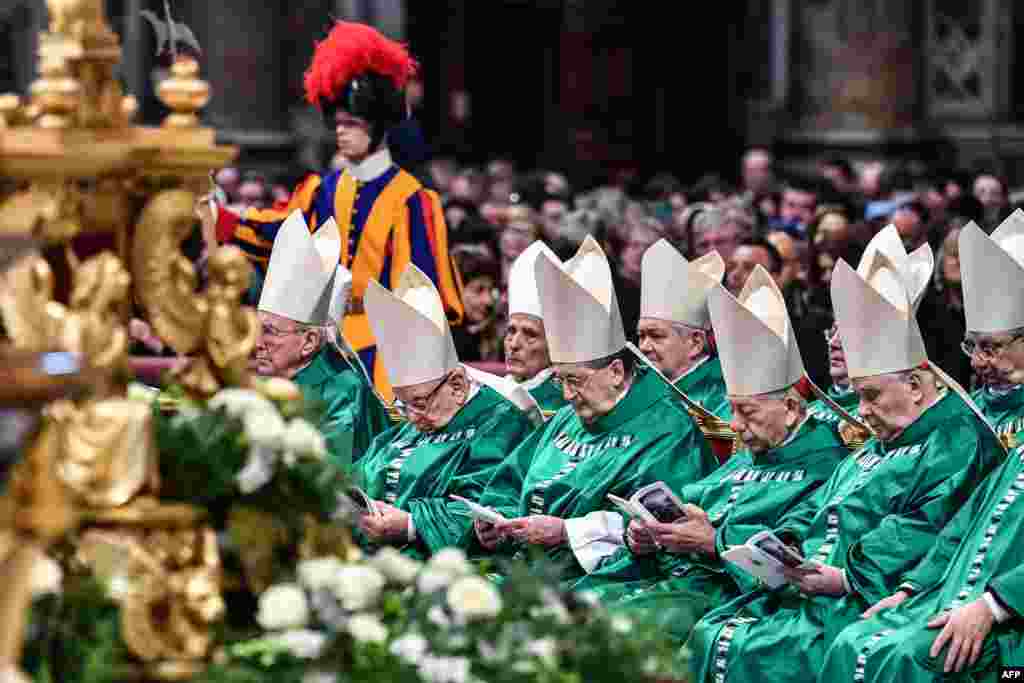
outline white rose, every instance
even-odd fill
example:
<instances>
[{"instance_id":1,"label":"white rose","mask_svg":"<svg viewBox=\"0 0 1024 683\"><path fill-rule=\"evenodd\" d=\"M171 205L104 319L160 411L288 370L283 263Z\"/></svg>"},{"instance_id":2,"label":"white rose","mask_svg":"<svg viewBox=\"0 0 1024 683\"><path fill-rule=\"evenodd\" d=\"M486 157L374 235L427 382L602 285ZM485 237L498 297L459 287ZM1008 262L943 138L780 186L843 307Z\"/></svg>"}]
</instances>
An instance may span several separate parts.
<instances>
[{"instance_id":1,"label":"white rose","mask_svg":"<svg viewBox=\"0 0 1024 683\"><path fill-rule=\"evenodd\" d=\"M29 579L32 595L36 598L48 594L60 593L63 575L60 565L50 557L42 556L33 563Z\"/></svg>"},{"instance_id":2,"label":"white rose","mask_svg":"<svg viewBox=\"0 0 1024 683\"><path fill-rule=\"evenodd\" d=\"M418 668L420 675L431 683L467 683L470 679L470 663L468 659L463 657L425 657L421 662Z\"/></svg>"},{"instance_id":3,"label":"white rose","mask_svg":"<svg viewBox=\"0 0 1024 683\"><path fill-rule=\"evenodd\" d=\"M272 480L275 472L276 456L273 451L261 445L256 445L250 450L244 467L236 474L236 483L240 491L246 495L252 493L261 488Z\"/></svg>"},{"instance_id":4,"label":"white rose","mask_svg":"<svg viewBox=\"0 0 1024 683\"><path fill-rule=\"evenodd\" d=\"M528 654L538 659L545 667L550 669L555 667L557 663L557 642L552 638L544 638L530 641L526 645L526 650Z\"/></svg>"},{"instance_id":5,"label":"white rose","mask_svg":"<svg viewBox=\"0 0 1024 683\"><path fill-rule=\"evenodd\" d=\"M303 627L307 624L309 617L309 610L305 593L298 584L279 584L270 587L259 596L257 621L262 628L269 630L279 630L298 629Z\"/></svg>"},{"instance_id":6,"label":"white rose","mask_svg":"<svg viewBox=\"0 0 1024 683\"><path fill-rule=\"evenodd\" d=\"M388 637L388 632L386 627L376 616L369 614L356 614L349 619L347 625L347 630L357 642L368 643L382 643L386 641Z\"/></svg>"},{"instance_id":7,"label":"white rose","mask_svg":"<svg viewBox=\"0 0 1024 683\"><path fill-rule=\"evenodd\" d=\"M277 451L282 449L286 427L283 418L274 410L270 412L258 413L254 412L247 413L243 418L243 427L245 436L251 446L260 446Z\"/></svg>"},{"instance_id":8,"label":"white rose","mask_svg":"<svg viewBox=\"0 0 1024 683\"><path fill-rule=\"evenodd\" d=\"M267 640L271 643L285 649L296 658L303 659L316 659L320 657L327 642L326 634L306 629L296 629L273 635Z\"/></svg>"},{"instance_id":9,"label":"white rose","mask_svg":"<svg viewBox=\"0 0 1024 683\"><path fill-rule=\"evenodd\" d=\"M631 632L634 625L632 620L628 617L621 615L612 616L610 624L613 631L623 634L627 634Z\"/></svg>"},{"instance_id":10,"label":"white rose","mask_svg":"<svg viewBox=\"0 0 1024 683\"><path fill-rule=\"evenodd\" d=\"M442 572L430 569L429 566L418 574L417 581L417 589L422 593L431 593L448 587L454 577L446 572Z\"/></svg>"},{"instance_id":11,"label":"white rose","mask_svg":"<svg viewBox=\"0 0 1024 683\"><path fill-rule=\"evenodd\" d=\"M413 632L405 634L400 638L392 642L389 648L391 654L408 663L415 665L419 663L426 653L428 649L428 642L422 635Z\"/></svg>"},{"instance_id":12,"label":"white rose","mask_svg":"<svg viewBox=\"0 0 1024 683\"><path fill-rule=\"evenodd\" d=\"M241 419L250 414L261 414L268 413L277 414L277 410L273 403L258 392L246 389L232 388L227 388L220 391L209 400L207 405L211 410L224 409L230 416Z\"/></svg>"},{"instance_id":13,"label":"white rose","mask_svg":"<svg viewBox=\"0 0 1024 683\"><path fill-rule=\"evenodd\" d=\"M379 550L370 561L371 565L380 571L388 580L401 585L408 585L412 583L422 568L422 564L404 555L393 547L387 546Z\"/></svg>"},{"instance_id":14,"label":"white rose","mask_svg":"<svg viewBox=\"0 0 1024 683\"><path fill-rule=\"evenodd\" d=\"M367 609L376 603L386 582L384 576L376 569L368 565L344 564L336 571L331 587L332 591L344 609L352 611Z\"/></svg>"},{"instance_id":15,"label":"white rose","mask_svg":"<svg viewBox=\"0 0 1024 683\"><path fill-rule=\"evenodd\" d=\"M456 548L445 548L433 555L427 563L427 569L440 572L445 573L452 577L464 576L472 573L472 567L467 560L465 554L460 550Z\"/></svg>"},{"instance_id":16,"label":"white rose","mask_svg":"<svg viewBox=\"0 0 1024 683\"><path fill-rule=\"evenodd\" d=\"M308 458L319 460L323 460L327 454L326 442L321 432L309 422L299 417L289 422L283 434L282 442L286 460Z\"/></svg>"},{"instance_id":17,"label":"white rose","mask_svg":"<svg viewBox=\"0 0 1024 683\"><path fill-rule=\"evenodd\" d=\"M502 601L499 593L492 583L478 576L468 576L459 579L449 587L447 594L447 601L454 614L462 619L471 620L496 617L502 609Z\"/></svg>"},{"instance_id":18,"label":"white rose","mask_svg":"<svg viewBox=\"0 0 1024 683\"><path fill-rule=\"evenodd\" d=\"M329 556L302 561L297 566L296 570L300 583L309 590L314 591L324 588L329 588L334 584L336 574L344 566L338 558Z\"/></svg>"}]
</instances>

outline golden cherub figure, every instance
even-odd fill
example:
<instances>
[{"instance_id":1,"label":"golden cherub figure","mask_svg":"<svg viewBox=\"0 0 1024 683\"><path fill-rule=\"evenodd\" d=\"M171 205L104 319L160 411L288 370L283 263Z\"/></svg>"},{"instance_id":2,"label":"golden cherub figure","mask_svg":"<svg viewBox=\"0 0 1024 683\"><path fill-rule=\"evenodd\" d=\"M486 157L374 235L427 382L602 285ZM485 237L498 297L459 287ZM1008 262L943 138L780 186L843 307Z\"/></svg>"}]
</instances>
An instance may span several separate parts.
<instances>
[{"instance_id":1,"label":"golden cherub figure","mask_svg":"<svg viewBox=\"0 0 1024 683\"><path fill-rule=\"evenodd\" d=\"M136 294L155 332L181 355L194 354L188 364L177 373L178 380L194 394L207 398L224 385L243 386L249 383L248 360L258 339L259 325L255 311L239 304L252 276L252 268L243 252L236 247L224 246L213 250L208 259L209 281L205 291L198 292L198 278L192 264L180 252L180 244L195 229L194 194L184 190L169 190L156 195L144 209L138 224L134 241L133 270L137 277Z\"/></svg>"}]
</instances>

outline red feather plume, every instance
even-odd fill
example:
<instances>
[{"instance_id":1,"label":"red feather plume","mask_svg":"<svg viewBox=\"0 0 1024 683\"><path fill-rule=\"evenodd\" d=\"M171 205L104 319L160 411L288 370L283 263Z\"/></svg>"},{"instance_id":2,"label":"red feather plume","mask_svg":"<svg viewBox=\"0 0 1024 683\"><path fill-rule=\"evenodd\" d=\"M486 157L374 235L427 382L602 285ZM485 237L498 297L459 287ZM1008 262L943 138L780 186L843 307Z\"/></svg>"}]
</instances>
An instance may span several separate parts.
<instances>
[{"instance_id":1,"label":"red feather plume","mask_svg":"<svg viewBox=\"0 0 1024 683\"><path fill-rule=\"evenodd\" d=\"M406 46L390 39L368 25L352 22L338 21L325 40L317 43L311 64L307 70L304 77L306 100L319 108L321 100L333 101L353 78L369 71L377 73L390 79L401 90L418 69L418 64L411 56Z\"/></svg>"}]
</instances>

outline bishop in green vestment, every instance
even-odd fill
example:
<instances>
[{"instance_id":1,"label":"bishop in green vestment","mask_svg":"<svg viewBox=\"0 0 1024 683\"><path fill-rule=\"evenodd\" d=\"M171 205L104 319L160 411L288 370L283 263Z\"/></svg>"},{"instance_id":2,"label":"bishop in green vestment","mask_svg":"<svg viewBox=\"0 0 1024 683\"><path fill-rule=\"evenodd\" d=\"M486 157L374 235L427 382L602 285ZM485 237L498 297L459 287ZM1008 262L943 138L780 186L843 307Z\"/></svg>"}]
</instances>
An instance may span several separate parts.
<instances>
[{"instance_id":1,"label":"bishop in green vestment","mask_svg":"<svg viewBox=\"0 0 1024 683\"><path fill-rule=\"evenodd\" d=\"M663 480L679 485L701 479L715 468L716 462L694 421L653 372L640 371L627 348L608 261L597 242L588 236L574 257L563 265L542 254L535 263L538 292L556 375L569 402L506 459L479 500L507 518L500 524L474 523L473 549L477 555L525 556L531 547L543 551L549 559L563 564L563 579L573 580L591 571L623 544L624 519L607 497L608 493L627 498L644 485Z\"/></svg>"},{"instance_id":2,"label":"bishop in green vestment","mask_svg":"<svg viewBox=\"0 0 1024 683\"><path fill-rule=\"evenodd\" d=\"M507 374L531 394L546 420L567 403L561 390L555 383L537 288L534 267L538 256L542 255L558 263L558 257L540 240L533 243L514 260L509 269L508 282L508 319L503 341Z\"/></svg>"},{"instance_id":3,"label":"bishop in green vestment","mask_svg":"<svg viewBox=\"0 0 1024 683\"><path fill-rule=\"evenodd\" d=\"M824 483L847 451L830 426L808 415L806 399L796 390L804 375L803 363L789 325L778 328L778 321L789 321L784 298L773 279L763 269L751 275L738 301L718 284L709 296L711 318L720 349L733 414L732 425L744 447L708 477L675 490L686 506L686 518L673 523L647 524L635 519L630 522L627 537L628 545L573 587L594 590L605 602L665 615L665 624L680 641L685 640L694 620L709 606L716 606L757 587L752 577L721 559L721 553L733 545L741 545L757 532L774 528L779 519Z\"/></svg>"},{"instance_id":4,"label":"bishop in green vestment","mask_svg":"<svg viewBox=\"0 0 1024 683\"><path fill-rule=\"evenodd\" d=\"M852 382L861 399L860 411L876 435L861 450L843 461L826 484L779 522L775 533L802 552L814 567L786 571L788 583L778 590L757 590L708 613L696 626L690 641L698 681L806 680L817 674L830 641L870 605L893 592L903 576L926 555L938 534L983 478L1000 463L1006 453L960 387L944 376L940 386L924 352L924 344L912 313L917 287L885 255L868 251L856 272L841 260L833 273L832 294Z\"/></svg>"},{"instance_id":5,"label":"bishop in green vestment","mask_svg":"<svg viewBox=\"0 0 1024 683\"><path fill-rule=\"evenodd\" d=\"M345 341L337 336L337 327L347 305L351 279L350 273L329 256L340 250L340 237L336 226L331 220L312 236L300 213L296 213L283 224L271 252L266 279L257 308L261 327L253 358L256 371L262 375L292 379L301 389L305 399L318 404L323 411L319 427L325 436L330 460L347 471L353 459L358 459L365 451L371 439L389 427L386 412L359 368L354 352L351 364L342 356Z\"/></svg>"},{"instance_id":6,"label":"bishop in green vestment","mask_svg":"<svg viewBox=\"0 0 1024 683\"><path fill-rule=\"evenodd\" d=\"M366 455L356 465L355 480L373 501L378 513L360 514L358 541L365 546L386 544L402 547L407 554L422 559L443 548L459 544L466 537L470 522L466 505L451 498L452 494L475 501L498 465L533 428L530 413L539 414L530 396L513 382L460 365L439 293L426 275L410 264L392 292L371 280L366 293L367 310L382 359L405 422L375 439Z\"/></svg>"}]
</instances>

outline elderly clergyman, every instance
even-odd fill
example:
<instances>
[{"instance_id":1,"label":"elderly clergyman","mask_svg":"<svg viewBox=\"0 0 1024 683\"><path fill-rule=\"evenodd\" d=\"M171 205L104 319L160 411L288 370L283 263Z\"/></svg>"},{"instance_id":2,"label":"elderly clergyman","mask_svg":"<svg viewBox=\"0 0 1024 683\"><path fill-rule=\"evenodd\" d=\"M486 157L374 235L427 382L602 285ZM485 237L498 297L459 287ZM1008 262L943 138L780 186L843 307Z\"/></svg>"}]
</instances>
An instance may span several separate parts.
<instances>
[{"instance_id":1,"label":"elderly clergyman","mask_svg":"<svg viewBox=\"0 0 1024 683\"><path fill-rule=\"evenodd\" d=\"M638 346L651 362L685 394L717 417L729 419L729 403L726 399L721 363L714 351L707 303L708 295L721 281L726 267L718 253L713 251L689 263L667 240L662 239L650 247L643 255L640 319L637 326Z\"/></svg>"},{"instance_id":2,"label":"elderly clergyman","mask_svg":"<svg viewBox=\"0 0 1024 683\"><path fill-rule=\"evenodd\" d=\"M752 577L722 559L720 554L733 545L741 545L757 532L774 528L780 518L827 480L847 451L829 424L808 416L806 401L797 388L806 373L782 294L772 276L759 265L751 275L737 300L717 283L709 298L710 317L721 342L720 353L733 414L732 425L743 447L712 474L675 492L685 504L686 518L669 523L630 522L627 534L629 548L575 587L594 589L604 601L664 615L681 606L676 617L664 620L675 637L684 642L695 619L707 605L716 606L757 586Z\"/></svg>"},{"instance_id":3,"label":"elderly clergyman","mask_svg":"<svg viewBox=\"0 0 1024 683\"><path fill-rule=\"evenodd\" d=\"M836 266L830 290L843 340L849 375L860 398L860 412L876 434L859 452L843 460L827 483L780 520L774 532L811 562L810 568L785 570L789 583L775 592L763 589L748 593L707 614L695 627L691 641L697 681L805 681L817 675L831 640L873 604L896 591L903 578L931 549L939 532L978 485L1005 457L1005 451L962 389L954 383L928 364L924 344L913 312L933 263L929 247L907 258L928 267L918 270L892 262L884 251L868 249L856 272L842 260Z\"/></svg>"},{"instance_id":4,"label":"elderly clergyman","mask_svg":"<svg viewBox=\"0 0 1024 683\"><path fill-rule=\"evenodd\" d=\"M363 542L400 546L410 556L422 558L465 539L470 524L465 504L451 498L452 493L475 502L501 461L535 428L531 416L540 422L535 403L526 391L506 379L475 371L459 362L440 293L427 276L414 265L409 264L392 292L371 279L365 296L368 314L388 378L406 422L375 439L366 455L356 464L355 477L376 505L381 515L363 514L358 520Z\"/></svg>"},{"instance_id":5,"label":"elderly clergyman","mask_svg":"<svg viewBox=\"0 0 1024 683\"><path fill-rule=\"evenodd\" d=\"M833 676L822 680L851 680L857 670L864 681L908 681L933 680L943 674L961 674L965 680L995 679L1000 665L1020 664L1022 654L1019 630L1011 628L1024 614L1024 451L1017 447L998 473L993 473L962 508L918 566L904 576L897 590L867 611L872 618L846 628L830 648L824 667ZM989 236L971 222L962 230L959 241L968 332L964 346L983 385L973 395L1004 443L1017 441L1023 406L1024 355L1018 347L1024 323L1024 214L1018 209Z\"/></svg>"},{"instance_id":6,"label":"elderly clergyman","mask_svg":"<svg viewBox=\"0 0 1024 683\"><path fill-rule=\"evenodd\" d=\"M567 404L560 389L555 382L536 281L535 263L538 258L546 257L557 263L558 257L540 240L534 242L516 258L509 269L508 318L504 339L504 350L508 375L529 391L545 416L549 416Z\"/></svg>"},{"instance_id":7,"label":"elderly clergyman","mask_svg":"<svg viewBox=\"0 0 1024 683\"><path fill-rule=\"evenodd\" d=\"M321 425L332 461L345 468L364 453L373 437L390 427L384 407L374 394L367 377L359 370L358 361L353 355L346 359L335 342L338 324L344 314L350 290L351 274L336 263L341 238L333 221L328 221L312 236L300 212L293 212L282 225L270 257L266 279L257 308L261 327L260 335L254 350L253 365L257 374L291 379L300 387L306 400L320 405L323 410Z\"/></svg>"},{"instance_id":8,"label":"elderly clergyman","mask_svg":"<svg viewBox=\"0 0 1024 683\"><path fill-rule=\"evenodd\" d=\"M573 580L593 570L623 544L623 518L606 496L610 493L626 499L645 485L664 480L673 488L700 479L715 468L716 462L695 423L675 397L668 395L660 376L637 368L628 349L608 262L597 241L588 236L572 259L561 266L544 255L535 261L537 284L555 376L572 408L559 411L506 459L479 500L503 514L507 522L496 524L475 523L477 554L523 554L532 547L544 551L550 559L566 563L562 579Z\"/></svg>"}]
</instances>

